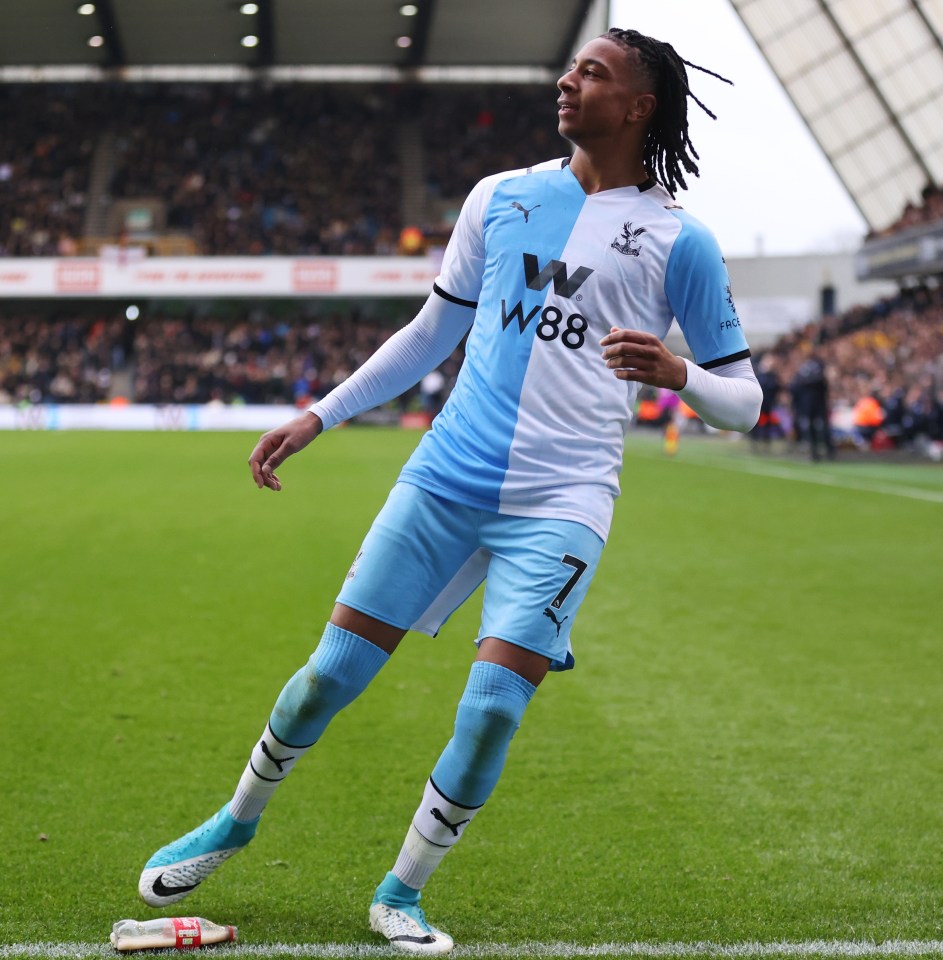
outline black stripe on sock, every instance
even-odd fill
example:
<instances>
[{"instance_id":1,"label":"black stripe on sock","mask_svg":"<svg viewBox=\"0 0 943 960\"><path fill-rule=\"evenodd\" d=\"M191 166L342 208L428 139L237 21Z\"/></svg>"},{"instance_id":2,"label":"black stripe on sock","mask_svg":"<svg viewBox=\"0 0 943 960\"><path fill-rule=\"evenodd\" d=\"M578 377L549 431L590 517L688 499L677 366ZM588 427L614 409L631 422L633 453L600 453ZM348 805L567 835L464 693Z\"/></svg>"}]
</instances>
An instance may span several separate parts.
<instances>
[{"instance_id":1,"label":"black stripe on sock","mask_svg":"<svg viewBox=\"0 0 943 960\"><path fill-rule=\"evenodd\" d=\"M269 778L261 775L255 768L250 759L249 766L255 776L264 781L272 783L280 783L286 777L276 778Z\"/></svg>"},{"instance_id":2,"label":"black stripe on sock","mask_svg":"<svg viewBox=\"0 0 943 960\"><path fill-rule=\"evenodd\" d=\"M417 833L428 843L441 849L450 849L453 844L439 844L431 840L423 834L414 821L410 824L415 828Z\"/></svg>"},{"instance_id":3,"label":"black stripe on sock","mask_svg":"<svg viewBox=\"0 0 943 960\"><path fill-rule=\"evenodd\" d=\"M296 750L306 750L311 748L317 741L311 743L306 745L293 745L286 742L279 738L274 732L269 724L267 724L267 730L274 740L286 748Z\"/></svg>"},{"instance_id":4,"label":"black stripe on sock","mask_svg":"<svg viewBox=\"0 0 943 960\"><path fill-rule=\"evenodd\" d=\"M446 801L454 806L467 810L475 810L480 809L483 804L472 806L460 803L450 798L442 792L430 776L429 781L438 794Z\"/></svg>"}]
</instances>

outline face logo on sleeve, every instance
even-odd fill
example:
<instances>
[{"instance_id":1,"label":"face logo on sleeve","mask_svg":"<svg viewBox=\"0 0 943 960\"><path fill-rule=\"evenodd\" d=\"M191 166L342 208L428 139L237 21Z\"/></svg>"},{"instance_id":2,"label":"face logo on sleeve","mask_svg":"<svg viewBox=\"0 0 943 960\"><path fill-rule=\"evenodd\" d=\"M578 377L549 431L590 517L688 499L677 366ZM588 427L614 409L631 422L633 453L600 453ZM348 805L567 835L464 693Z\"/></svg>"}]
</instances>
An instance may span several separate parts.
<instances>
[{"instance_id":1,"label":"face logo on sleeve","mask_svg":"<svg viewBox=\"0 0 943 960\"><path fill-rule=\"evenodd\" d=\"M641 235L647 232L645 227L641 227L634 229L631 221L624 222L621 238L614 238L609 247L616 250L621 254L627 256L638 257L641 252L641 247L639 239Z\"/></svg>"}]
</instances>

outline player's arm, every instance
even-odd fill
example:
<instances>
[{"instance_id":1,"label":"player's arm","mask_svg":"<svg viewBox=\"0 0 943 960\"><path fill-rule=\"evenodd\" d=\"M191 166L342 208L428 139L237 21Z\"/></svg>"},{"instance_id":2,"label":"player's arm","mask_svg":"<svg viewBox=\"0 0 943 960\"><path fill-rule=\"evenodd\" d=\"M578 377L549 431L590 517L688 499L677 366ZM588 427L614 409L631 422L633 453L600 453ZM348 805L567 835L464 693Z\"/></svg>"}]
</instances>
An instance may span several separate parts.
<instances>
[{"instance_id":1,"label":"player's arm","mask_svg":"<svg viewBox=\"0 0 943 960\"><path fill-rule=\"evenodd\" d=\"M360 368L326 397L308 409L319 417L325 429L397 397L448 358L472 325L481 287L484 262L483 217L487 200L493 187L489 178L477 184L466 199L444 254L441 269L432 293L414 320L396 333Z\"/></svg>"},{"instance_id":2,"label":"player's arm","mask_svg":"<svg viewBox=\"0 0 943 960\"><path fill-rule=\"evenodd\" d=\"M684 360L688 375L685 387L678 392L680 397L695 411L704 422L719 429L747 432L755 426L759 418L762 401L762 392L749 359L740 359L705 370L688 360Z\"/></svg>"},{"instance_id":3,"label":"player's arm","mask_svg":"<svg viewBox=\"0 0 943 960\"><path fill-rule=\"evenodd\" d=\"M336 424L397 397L449 357L471 326L474 319L484 262L484 245L482 233L483 212L494 183L489 178L476 185L465 202L444 255L442 267L433 292L415 318L383 344L375 354L322 400L313 404L305 414L262 436L248 460L257 486L279 491L282 485L273 471L289 456L304 448L322 432Z\"/></svg>"},{"instance_id":4,"label":"player's arm","mask_svg":"<svg viewBox=\"0 0 943 960\"><path fill-rule=\"evenodd\" d=\"M673 354L658 337L642 331L614 328L602 341L604 359L617 378L674 390L706 423L717 428L744 432L753 428L759 416L762 393L749 359L745 358L719 364L708 370Z\"/></svg>"},{"instance_id":5,"label":"player's arm","mask_svg":"<svg viewBox=\"0 0 943 960\"><path fill-rule=\"evenodd\" d=\"M326 429L397 397L449 357L469 329L474 318L473 305L446 298L437 287L413 320L394 334L361 366L322 400L313 404L305 414L262 436L248 460L257 486L280 491L281 483L273 471L289 456L301 450Z\"/></svg>"},{"instance_id":6,"label":"player's arm","mask_svg":"<svg viewBox=\"0 0 943 960\"><path fill-rule=\"evenodd\" d=\"M682 225L666 264L664 289L667 301L697 362L673 358L672 369L679 374L678 360L684 367L683 375L671 387L705 422L714 427L745 432L753 428L759 417L762 393L749 360L750 352L733 299L726 264L716 240L707 228L681 210L673 212Z\"/></svg>"},{"instance_id":7,"label":"player's arm","mask_svg":"<svg viewBox=\"0 0 943 960\"><path fill-rule=\"evenodd\" d=\"M475 313L472 306L447 299L436 288L414 319L391 337L362 365L348 378L329 393L324 399L313 404L308 410L317 415L326 429L395 398L415 384L449 357L471 326Z\"/></svg>"}]
</instances>

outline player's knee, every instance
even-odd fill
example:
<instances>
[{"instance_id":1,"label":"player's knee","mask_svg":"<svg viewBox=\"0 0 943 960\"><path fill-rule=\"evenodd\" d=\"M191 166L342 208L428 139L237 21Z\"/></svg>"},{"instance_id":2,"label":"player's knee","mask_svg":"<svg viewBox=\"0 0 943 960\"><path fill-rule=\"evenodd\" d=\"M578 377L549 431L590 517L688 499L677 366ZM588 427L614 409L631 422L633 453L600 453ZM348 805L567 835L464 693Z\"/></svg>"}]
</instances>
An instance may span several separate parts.
<instances>
[{"instance_id":1,"label":"player's knee","mask_svg":"<svg viewBox=\"0 0 943 960\"><path fill-rule=\"evenodd\" d=\"M318 647L305 665L288 682L277 699L270 722L273 733L286 744L310 745L318 740L332 717L361 693L390 657L385 651L357 635L328 623Z\"/></svg>"},{"instance_id":2,"label":"player's knee","mask_svg":"<svg viewBox=\"0 0 943 960\"><path fill-rule=\"evenodd\" d=\"M357 696L362 688L351 682L349 677L317 662L315 654L288 682L277 700L270 719L270 724L275 735L287 743L307 745L316 741L331 718Z\"/></svg>"},{"instance_id":3,"label":"player's knee","mask_svg":"<svg viewBox=\"0 0 943 960\"><path fill-rule=\"evenodd\" d=\"M487 662L475 662L457 712L454 734L433 771L432 780L440 791L454 802L470 807L477 807L485 802L499 779L512 737L519 727L526 707L536 688L526 680L506 668Z\"/></svg>"},{"instance_id":4,"label":"player's knee","mask_svg":"<svg viewBox=\"0 0 943 960\"><path fill-rule=\"evenodd\" d=\"M454 735L468 761L473 764L478 762L490 753L504 749L520 726L520 720L507 715L491 713L482 707L459 705L455 722Z\"/></svg>"},{"instance_id":5,"label":"player's knee","mask_svg":"<svg viewBox=\"0 0 943 960\"><path fill-rule=\"evenodd\" d=\"M528 681L504 667L486 662L475 662L456 715L455 733L469 754L475 755L506 747L519 727L524 713L535 689Z\"/></svg>"},{"instance_id":6,"label":"player's knee","mask_svg":"<svg viewBox=\"0 0 943 960\"><path fill-rule=\"evenodd\" d=\"M362 685L354 680L350 671L345 669L343 663L321 659L316 651L302 670L303 682L299 707L302 713L316 713L326 709L334 713L351 703L362 690Z\"/></svg>"}]
</instances>

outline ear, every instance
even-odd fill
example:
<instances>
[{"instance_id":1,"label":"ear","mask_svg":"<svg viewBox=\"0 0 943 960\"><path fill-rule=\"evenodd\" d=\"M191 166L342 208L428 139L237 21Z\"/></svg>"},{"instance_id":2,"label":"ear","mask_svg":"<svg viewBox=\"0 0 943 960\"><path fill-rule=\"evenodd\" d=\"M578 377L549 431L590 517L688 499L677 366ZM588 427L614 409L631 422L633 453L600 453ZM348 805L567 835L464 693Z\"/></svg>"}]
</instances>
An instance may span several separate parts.
<instances>
[{"instance_id":1,"label":"ear","mask_svg":"<svg viewBox=\"0 0 943 960\"><path fill-rule=\"evenodd\" d=\"M645 93L636 95L626 115L626 119L635 123L643 123L651 120L657 106L657 101L655 95L651 93Z\"/></svg>"}]
</instances>

